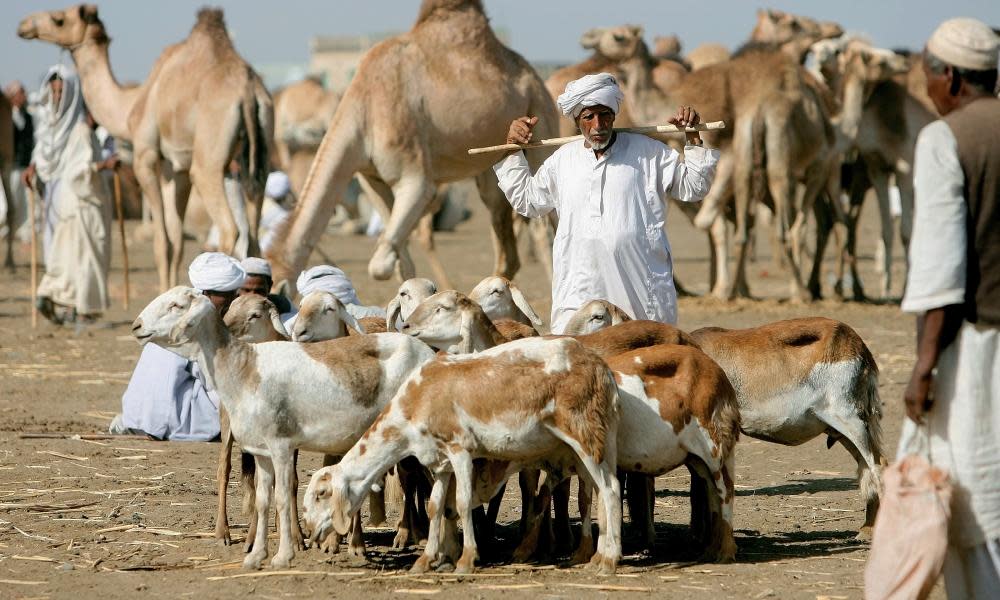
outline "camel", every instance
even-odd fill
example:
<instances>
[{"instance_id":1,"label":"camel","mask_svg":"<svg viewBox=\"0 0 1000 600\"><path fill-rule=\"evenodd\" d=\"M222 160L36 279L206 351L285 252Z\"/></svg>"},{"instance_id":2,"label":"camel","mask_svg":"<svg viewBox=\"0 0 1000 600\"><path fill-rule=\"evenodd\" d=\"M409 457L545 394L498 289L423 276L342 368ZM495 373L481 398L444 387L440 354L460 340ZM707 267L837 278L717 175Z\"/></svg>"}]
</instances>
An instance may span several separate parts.
<instances>
[{"instance_id":1,"label":"camel","mask_svg":"<svg viewBox=\"0 0 1000 600\"><path fill-rule=\"evenodd\" d=\"M7 96L0 92L0 188L6 200L6 212L4 216L7 226L5 267L13 273L15 267L13 256L13 243L15 235L14 226L15 208L9 185L9 178L13 167L14 157L14 128L12 116L12 106Z\"/></svg>"},{"instance_id":2,"label":"camel","mask_svg":"<svg viewBox=\"0 0 1000 600\"><path fill-rule=\"evenodd\" d=\"M290 179L292 190L297 194L301 193L309 168L340 100L340 95L331 90L326 90L318 79L310 77L289 85L274 94L275 130L275 146L278 162Z\"/></svg>"},{"instance_id":3,"label":"camel","mask_svg":"<svg viewBox=\"0 0 1000 600\"><path fill-rule=\"evenodd\" d=\"M481 198L490 207L496 255L495 273L512 279L519 267L510 206L499 189L491 166L500 155L467 155L468 148L495 144L505 139L511 120L528 114L540 118L536 137L551 137L557 130L555 107L541 79L521 56L502 45L491 30L480 0L424 0L412 30L377 44L364 57L343 96L311 168L301 198L287 228L269 252L276 281L294 281L294 275L301 270L355 172L360 174L379 204L392 209L369 266L369 274L376 279L388 279L397 268L402 279L415 275L407 247L407 239L431 202L437 184L476 176ZM544 155L530 151L528 159L536 168Z\"/></svg>"},{"instance_id":4,"label":"camel","mask_svg":"<svg viewBox=\"0 0 1000 600\"><path fill-rule=\"evenodd\" d=\"M705 67L723 62L729 59L731 56L730 50L721 44L711 43L706 43L696 47L687 54L685 58L692 71L698 70Z\"/></svg>"},{"instance_id":5,"label":"camel","mask_svg":"<svg viewBox=\"0 0 1000 600\"><path fill-rule=\"evenodd\" d=\"M908 73L911 69L905 58L890 51L871 47L864 43L846 41L829 53L824 45L819 48L816 61L823 77L830 85L841 104L840 113L834 121L839 130L838 151L841 155L856 151L863 168L850 190L852 202L846 216L847 234L846 247L841 250L837 289L839 295L845 259L851 269L854 299L863 300L865 296L854 258L857 220L866 190L873 187L879 203L881 222L881 237L876 255L876 267L880 277L879 293L882 298L888 297L891 287L892 244L894 237L894 220L890 214L889 177L894 174L899 190L902 210L900 229L904 248L908 247L912 224L913 202L912 171L916 138L920 130L936 117L895 78Z\"/></svg>"},{"instance_id":6,"label":"camel","mask_svg":"<svg viewBox=\"0 0 1000 600\"><path fill-rule=\"evenodd\" d=\"M750 36L750 42L776 46L796 61L801 62L813 43L823 39L839 37L844 33L838 24L831 22L818 22L811 18L771 9L763 9L757 11L757 20Z\"/></svg>"},{"instance_id":7,"label":"camel","mask_svg":"<svg viewBox=\"0 0 1000 600\"><path fill-rule=\"evenodd\" d=\"M18 36L50 42L69 51L79 73L84 98L96 121L106 127L115 137L133 142L135 172L152 213L154 228L154 248L161 292L177 284L183 252L183 220L192 184L197 190L220 233L220 249L242 255L258 253L256 235L273 131L273 106L260 78L233 48L220 10L201 9L194 27L185 41L168 47L158 58L146 82L135 88L124 87L116 81L107 58L110 39L94 5L76 5L64 10L33 13L20 22ZM237 227L223 189L223 172L234 158L239 163L251 234L237 246Z\"/></svg>"}]
</instances>

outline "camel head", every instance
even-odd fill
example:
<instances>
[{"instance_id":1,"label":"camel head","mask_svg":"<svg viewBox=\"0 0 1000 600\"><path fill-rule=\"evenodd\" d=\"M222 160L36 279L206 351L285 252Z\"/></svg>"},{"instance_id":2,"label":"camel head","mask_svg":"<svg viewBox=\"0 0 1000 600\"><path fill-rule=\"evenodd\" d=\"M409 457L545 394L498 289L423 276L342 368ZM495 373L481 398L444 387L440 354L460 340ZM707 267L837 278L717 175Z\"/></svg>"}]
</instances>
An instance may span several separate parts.
<instances>
[{"instance_id":1,"label":"camel head","mask_svg":"<svg viewBox=\"0 0 1000 600\"><path fill-rule=\"evenodd\" d=\"M36 39L52 43L67 49L72 50L89 41L106 43L108 39L103 25L98 16L98 8L94 5L75 5L63 10L37 12L28 16L21 21L18 28L18 36L24 39Z\"/></svg>"},{"instance_id":2,"label":"camel head","mask_svg":"<svg viewBox=\"0 0 1000 600\"><path fill-rule=\"evenodd\" d=\"M658 36L654 38L654 45L653 56L661 58L672 58L681 55L682 45L677 35L670 35L668 36Z\"/></svg>"},{"instance_id":3,"label":"camel head","mask_svg":"<svg viewBox=\"0 0 1000 600\"><path fill-rule=\"evenodd\" d=\"M613 61L623 61L633 57L639 52L640 46L644 46L643 37L644 29L640 26L624 25L608 28L594 28L584 33L580 41L581 45L587 49L592 49L597 53Z\"/></svg>"},{"instance_id":4,"label":"camel head","mask_svg":"<svg viewBox=\"0 0 1000 600\"><path fill-rule=\"evenodd\" d=\"M823 39L837 37L843 34L842 28L834 22L819 22L811 18L771 9L763 9L758 11L756 24L751 34L751 40L782 45L792 41L806 38L811 43Z\"/></svg>"},{"instance_id":5,"label":"camel head","mask_svg":"<svg viewBox=\"0 0 1000 600\"><path fill-rule=\"evenodd\" d=\"M849 44L839 56L840 71L846 75L852 74L869 83L875 83L887 80L897 75L908 73L909 65L906 58L887 49L877 48L856 44Z\"/></svg>"}]
</instances>

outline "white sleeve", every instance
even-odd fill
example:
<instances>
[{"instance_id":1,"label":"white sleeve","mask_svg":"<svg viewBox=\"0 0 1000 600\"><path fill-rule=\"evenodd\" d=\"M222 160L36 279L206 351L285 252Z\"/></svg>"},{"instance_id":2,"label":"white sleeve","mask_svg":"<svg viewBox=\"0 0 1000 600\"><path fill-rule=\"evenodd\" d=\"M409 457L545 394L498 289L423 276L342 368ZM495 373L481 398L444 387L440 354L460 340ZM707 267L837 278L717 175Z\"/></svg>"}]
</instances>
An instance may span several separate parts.
<instances>
[{"instance_id":1,"label":"white sleeve","mask_svg":"<svg viewBox=\"0 0 1000 600\"><path fill-rule=\"evenodd\" d=\"M926 126L920 133L916 142L914 166L914 224L909 249L909 270L906 289L901 307L904 312L922 313L936 308L963 303L965 299L967 257L967 207L963 196L964 176L957 155L957 143L952 132L944 121L938 120Z\"/></svg>"},{"instance_id":2,"label":"white sleeve","mask_svg":"<svg viewBox=\"0 0 1000 600\"><path fill-rule=\"evenodd\" d=\"M545 161L534 175L531 174L529 164L522 152L517 152L496 163L493 168L498 178L498 184L515 211L524 216L533 218L543 216L557 208L556 192L549 162L551 158Z\"/></svg>"},{"instance_id":3,"label":"white sleeve","mask_svg":"<svg viewBox=\"0 0 1000 600\"><path fill-rule=\"evenodd\" d=\"M720 150L689 145L684 148L684 159L680 160L676 152L668 148L668 161L672 158L675 165L666 193L682 202L696 202L702 200L707 194L715 177L715 173L720 154Z\"/></svg>"}]
</instances>

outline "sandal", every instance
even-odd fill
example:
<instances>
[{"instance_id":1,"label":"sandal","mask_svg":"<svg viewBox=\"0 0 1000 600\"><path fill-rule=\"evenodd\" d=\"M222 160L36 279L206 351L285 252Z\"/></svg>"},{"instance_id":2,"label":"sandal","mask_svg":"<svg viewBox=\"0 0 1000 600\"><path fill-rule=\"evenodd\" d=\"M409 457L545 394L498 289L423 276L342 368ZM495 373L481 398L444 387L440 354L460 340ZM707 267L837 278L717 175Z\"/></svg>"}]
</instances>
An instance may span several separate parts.
<instances>
[{"instance_id":1,"label":"sandal","mask_svg":"<svg viewBox=\"0 0 1000 600\"><path fill-rule=\"evenodd\" d=\"M51 322L57 325L61 325L64 321L60 316L56 314L55 304L50 297L45 296L41 296L36 299L36 307L39 313Z\"/></svg>"}]
</instances>

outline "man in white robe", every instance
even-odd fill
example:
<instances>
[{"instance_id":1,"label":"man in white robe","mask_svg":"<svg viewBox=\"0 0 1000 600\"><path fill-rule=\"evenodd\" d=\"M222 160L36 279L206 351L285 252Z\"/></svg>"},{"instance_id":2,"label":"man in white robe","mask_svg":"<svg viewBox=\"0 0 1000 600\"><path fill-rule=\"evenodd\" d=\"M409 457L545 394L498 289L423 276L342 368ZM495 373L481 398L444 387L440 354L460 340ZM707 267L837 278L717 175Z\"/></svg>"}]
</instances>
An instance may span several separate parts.
<instances>
[{"instance_id":1,"label":"man in white robe","mask_svg":"<svg viewBox=\"0 0 1000 600\"><path fill-rule=\"evenodd\" d=\"M354 285L344 271L340 268L328 265L319 265L303 271L299 276L296 282L296 286L302 298L312 293L321 291L330 293L337 297L344 305L347 312L357 319L368 317L375 317L386 318L386 312L382 307L364 305L358 297ZM296 310L294 314L282 315L283 322L290 333L294 325Z\"/></svg>"},{"instance_id":2,"label":"man in white robe","mask_svg":"<svg viewBox=\"0 0 1000 600\"><path fill-rule=\"evenodd\" d=\"M212 441L220 436L219 410L220 401L215 391L209 388L203 372L196 363L154 344L146 344L143 349L128 386L122 398L122 413L115 417L109 428L110 433L129 433L146 434L158 439L180 441ZM239 262L225 254L210 252L197 256L189 268L190 283L210 299L223 316L247 277Z\"/></svg>"},{"instance_id":3,"label":"man in white robe","mask_svg":"<svg viewBox=\"0 0 1000 600\"><path fill-rule=\"evenodd\" d=\"M557 101L562 112L575 120L585 139L562 146L532 175L523 152L517 151L495 165L500 187L515 210L526 217L541 217L554 210L560 219L553 246L552 333L561 334L573 313L589 300L604 299L621 307L633 318L676 324L677 309L670 248L665 229L668 196L687 202L699 201L708 193L719 157L718 150L702 148L699 134L687 133L684 160L666 144L643 135L613 132L612 127L623 98L614 76L604 73L572 81ZM537 117L523 117L512 122L507 143L529 144ZM680 107L670 122L681 126L696 125L701 117L691 107Z\"/></svg>"},{"instance_id":4,"label":"man in white robe","mask_svg":"<svg viewBox=\"0 0 1000 600\"><path fill-rule=\"evenodd\" d=\"M47 128L35 148L32 165L27 168L46 184L46 272L39 284L37 304L41 314L55 323L94 321L108 306L107 276L110 264L110 243L111 201L100 172L117 167L118 157L102 158L100 145L94 133L96 125L86 112L75 74L64 69L53 69L45 82L48 93ZM35 185L29 173L28 185Z\"/></svg>"},{"instance_id":5,"label":"man in white robe","mask_svg":"<svg viewBox=\"0 0 1000 600\"><path fill-rule=\"evenodd\" d=\"M950 473L953 489L948 553L944 568L946 588L950 598L1000 598L1000 228L1000 100L994 97L1000 41L987 25L973 19L961 18L944 21L929 39L923 58L928 94L943 117L922 129L916 142L914 171L915 217L909 252L910 269L902 310L918 314L917 360L904 396L907 414L900 442L901 455L929 436L929 460Z\"/></svg>"}]
</instances>

